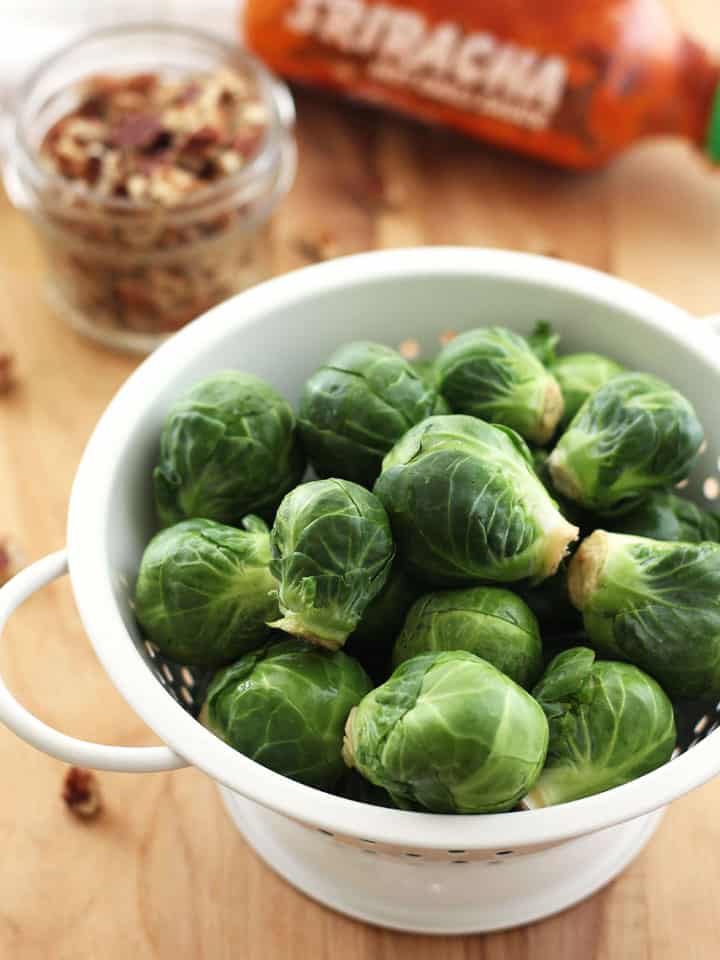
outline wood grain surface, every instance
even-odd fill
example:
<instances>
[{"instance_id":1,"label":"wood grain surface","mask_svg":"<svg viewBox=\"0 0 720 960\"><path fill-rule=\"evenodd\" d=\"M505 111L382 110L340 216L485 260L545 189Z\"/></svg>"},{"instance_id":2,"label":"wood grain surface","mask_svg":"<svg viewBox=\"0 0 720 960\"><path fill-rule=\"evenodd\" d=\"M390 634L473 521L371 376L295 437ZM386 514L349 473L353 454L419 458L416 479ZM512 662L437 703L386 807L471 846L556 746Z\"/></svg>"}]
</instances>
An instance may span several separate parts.
<instances>
[{"instance_id":1,"label":"wood grain surface","mask_svg":"<svg viewBox=\"0 0 720 960\"><path fill-rule=\"evenodd\" d=\"M146 776L99 774L106 807L100 820L84 824L70 816L59 797L65 768L0 729L0 960L207 960L296 958L498 960L712 960L720 948L720 817L720 780L676 802L649 847L621 878L595 897L558 917L509 933L453 939L401 935L374 929L332 913L295 892L261 863L231 826L213 784L196 770ZM588 264L644 285L699 315L720 310L720 179L682 144L645 145L622 159L609 171L589 176L568 176L439 132L304 97L299 98L300 171L296 186L273 225L272 269L281 272L318 257L376 247L433 243L483 244L549 253ZM4 201L0 206L0 343L16 353L20 383L16 391L0 400L0 532L9 534L32 560L63 544L69 488L85 442L103 408L135 363L77 338L49 313L42 298L43 265L29 225ZM109 743L140 744L156 742L104 676L79 625L68 582L49 588L18 613L3 637L0 665L9 685L30 709L68 733ZM720 37L720 16L715 0L675 3L691 27Z\"/></svg>"}]
</instances>

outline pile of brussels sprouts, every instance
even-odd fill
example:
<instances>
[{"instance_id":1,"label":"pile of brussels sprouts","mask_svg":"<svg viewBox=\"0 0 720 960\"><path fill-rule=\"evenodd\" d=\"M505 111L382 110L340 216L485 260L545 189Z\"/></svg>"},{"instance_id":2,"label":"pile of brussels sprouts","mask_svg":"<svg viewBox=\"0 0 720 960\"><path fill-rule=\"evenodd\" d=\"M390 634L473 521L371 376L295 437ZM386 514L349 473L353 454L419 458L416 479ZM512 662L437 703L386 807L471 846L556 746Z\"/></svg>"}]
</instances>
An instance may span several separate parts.
<instances>
[{"instance_id":1,"label":"pile of brussels sprouts","mask_svg":"<svg viewBox=\"0 0 720 960\"><path fill-rule=\"evenodd\" d=\"M305 384L297 413L272 387L251 375L228 370L200 381L168 411L153 483L161 528L141 558L134 607L144 636L172 661L214 669L200 719L215 734L253 760L300 782L364 802L437 813L487 813L562 803L606 790L649 772L670 759L676 740L673 700L720 697L720 523L672 490L688 475L704 439L692 404L665 382L594 354L557 355L557 338L544 323L528 339L502 328L474 329L452 340L432 363L413 365L392 348L360 341L341 346ZM302 482L308 466L318 478Z\"/></svg>"}]
</instances>

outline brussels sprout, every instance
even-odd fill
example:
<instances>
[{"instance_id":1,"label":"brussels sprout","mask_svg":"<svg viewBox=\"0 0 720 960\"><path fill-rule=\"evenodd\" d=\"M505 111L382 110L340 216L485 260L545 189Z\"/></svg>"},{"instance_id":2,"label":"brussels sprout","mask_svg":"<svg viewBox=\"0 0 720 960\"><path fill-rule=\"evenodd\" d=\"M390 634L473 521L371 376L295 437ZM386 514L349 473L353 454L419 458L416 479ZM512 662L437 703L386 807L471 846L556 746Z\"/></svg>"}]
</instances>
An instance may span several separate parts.
<instances>
[{"instance_id":1,"label":"brussels sprout","mask_svg":"<svg viewBox=\"0 0 720 960\"><path fill-rule=\"evenodd\" d=\"M279 605L282 616L272 626L331 649L338 649L356 628L369 604L383 588L389 574L394 555L394 548L387 514L379 500L365 488L345 480L329 479L306 483L297 487L286 496L278 509L271 535L272 560L271 571L279 582Z\"/></svg>"},{"instance_id":2,"label":"brussels sprout","mask_svg":"<svg viewBox=\"0 0 720 960\"><path fill-rule=\"evenodd\" d=\"M550 735L546 765L525 803L531 807L555 805L606 791L650 772L670 759L676 742L676 732L672 704L661 688L651 677L630 664L607 661L596 661L594 651L583 647L577 647L558 654L532 693L548 716Z\"/></svg>"},{"instance_id":3,"label":"brussels sprout","mask_svg":"<svg viewBox=\"0 0 720 960\"><path fill-rule=\"evenodd\" d=\"M433 389L437 389L437 376L434 360L417 360L410 363L413 369L426 385Z\"/></svg>"},{"instance_id":4,"label":"brussels sprout","mask_svg":"<svg viewBox=\"0 0 720 960\"><path fill-rule=\"evenodd\" d=\"M692 406L683 396L659 379L647 374L627 373L614 377L586 400L551 454L548 464L553 483L560 492L589 509L608 514L627 512L652 491L677 482L687 476L703 439L703 431Z\"/></svg>"},{"instance_id":5,"label":"brussels sprout","mask_svg":"<svg viewBox=\"0 0 720 960\"><path fill-rule=\"evenodd\" d=\"M551 324L547 321L539 321L536 326L531 335L526 338L533 352L544 366L549 369L556 360L556 348L559 342L560 338L553 330Z\"/></svg>"},{"instance_id":6,"label":"brussels sprout","mask_svg":"<svg viewBox=\"0 0 720 960\"><path fill-rule=\"evenodd\" d=\"M218 673L210 686L201 718L208 728L231 746L255 761L279 773L309 785L327 789L333 788L344 771L341 753L344 726L349 712L370 689L370 682L359 664L342 652L327 652L295 639L286 638L248 654Z\"/></svg>"},{"instance_id":7,"label":"brussels sprout","mask_svg":"<svg viewBox=\"0 0 720 960\"><path fill-rule=\"evenodd\" d=\"M658 540L669 541L701 542L707 540L720 541L720 517L697 507L693 502L682 498L668 491L663 491L652 494L630 513L624 515L613 524L614 532L626 533Z\"/></svg>"},{"instance_id":8,"label":"brussels sprout","mask_svg":"<svg viewBox=\"0 0 720 960\"><path fill-rule=\"evenodd\" d=\"M559 426L563 427L569 423L589 396L614 377L624 372L624 368L611 359L601 355L592 353L579 353L561 356L548 367L561 387L564 403L564 413Z\"/></svg>"},{"instance_id":9,"label":"brussels sprout","mask_svg":"<svg viewBox=\"0 0 720 960\"><path fill-rule=\"evenodd\" d=\"M572 601L583 614L584 625L594 647L602 653L627 660L645 670L658 680L671 697L720 697L720 544L707 542L697 544L665 542L599 530L583 542L569 566L569 588Z\"/></svg>"},{"instance_id":10,"label":"brussels sprout","mask_svg":"<svg viewBox=\"0 0 720 960\"><path fill-rule=\"evenodd\" d=\"M387 792L364 778L355 770L346 767L335 791L338 795L354 801L382 807L395 808L396 806Z\"/></svg>"},{"instance_id":11,"label":"brussels sprout","mask_svg":"<svg viewBox=\"0 0 720 960\"><path fill-rule=\"evenodd\" d=\"M269 519L285 493L298 483L304 471L304 460L296 439L294 415L290 406L273 388L254 376L228 370L198 382L170 410L161 437L160 461L154 472L155 497L160 521L166 526L189 517L201 517L237 524L247 513L257 513Z\"/></svg>"},{"instance_id":12,"label":"brussels sprout","mask_svg":"<svg viewBox=\"0 0 720 960\"><path fill-rule=\"evenodd\" d=\"M436 367L439 389L454 412L473 416L511 427L529 441L542 446L550 440L562 415L563 405L561 391L553 376L545 369L525 339L509 330L497 327L473 330L460 335L444 347L436 361Z\"/></svg>"},{"instance_id":13,"label":"brussels sprout","mask_svg":"<svg viewBox=\"0 0 720 960\"><path fill-rule=\"evenodd\" d=\"M355 631L349 636L344 648L347 653L357 659L376 683L381 683L389 676L393 644L402 627L408 611L421 592L420 588L405 572L396 559L384 587L368 606Z\"/></svg>"},{"instance_id":14,"label":"brussels sprout","mask_svg":"<svg viewBox=\"0 0 720 960\"><path fill-rule=\"evenodd\" d=\"M370 692L348 716L343 753L346 762L375 784L387 790L398 807L419 808L440 813L485 813L509 810L531 789L544 764L549 730L542 710L528 693L487 662L464 650L420 655L402 663L385 684Z\"/></svg>"},{"instance_id":15,"label":"brussels sprout","mask_svg":"<svg viewBox=\"0 0 720 960\"><path fill-rule=\"evenodd\" d=\"M495 587L474 587L427 594L417 600L411 609L393 650L393 662L395 666L419 654L455 650L464 650L483 658L523 687L530 687L538 678L542 669L542 646L537 619L521 598L507 590Z\"/></svg>"},{"instance_id":16,"label":"brussels sprout","mask_svg":"<svg viewBox=\"0 0 720 960\"><path fill-rule=\"evenodd\" d=\"M243 531L211 520L190 519L163 530L150 541L142 557L135 593L135 614L146 635L166 656L181 662L206 665L220 665L261 644L269 632L266 622L277 615L276 582L269 570L271 554L268 528L259 517L247 516L243 522Z\"/></svg>"},{"instance_id":17,"label":"brussels sprout","mask_svg":"<svg viewBox=\"0 0 720 960\"><path fill-rule=\"evenodd\" d=\"M370 487L380 471L383 456L410 427L437 411L439 395L397 351L377 343L355 342L341 347L306 383L301 397L298 420L308 457L319 476L344 478Z\"/></svg>"},{"instance_id":18,"label":"brussels sprout","mask_svg":"<svg viewBox=\"0 0 720 960\"><path fill-rule=\"evenodd\" d=\"M505 582L531 577L538 581L554 573L569 544L579 532L562 517L533 470L527 445L514 432L465 415L431 417L410 430L387 456L374 490L389 512L402 561L413 575L434 586L470 583L482 580Z\"/></svg>"}]
</instances>

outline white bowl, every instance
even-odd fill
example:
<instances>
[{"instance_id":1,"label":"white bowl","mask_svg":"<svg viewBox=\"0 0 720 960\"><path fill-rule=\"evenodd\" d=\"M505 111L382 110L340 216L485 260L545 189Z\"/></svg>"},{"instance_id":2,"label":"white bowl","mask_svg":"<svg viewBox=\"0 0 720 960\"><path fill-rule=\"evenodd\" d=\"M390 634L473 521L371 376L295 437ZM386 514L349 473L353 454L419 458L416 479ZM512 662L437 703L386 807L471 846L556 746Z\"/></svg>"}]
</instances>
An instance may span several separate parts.
<instances>
[{"instance_id":1,"label":"white bowl","mask_svg":"<svg viewBox=\"0 0 720 960\"><path fill-rule=\"evenodd\" d=\"M670 304L631 285L587 269L547 258L471 248L428 248L364 254L309 267L265 283L213 309L158 349L128 380L105 411L86 448L74 484L69 512L67 557L78 609L97 654L119 691L168 747L142 748L107 747L78 741L50 729L23 709L0 682L0 719L33 745L67 761L100 768L138 771L193 764L219 783L232 815L259 852L282 874L311 895L347 913L389 926L426 932L467 932L516 925L559 910L597 889L630 862L653 830L662 807L720 771L720 751L716 732L657 771L612 791L555 808L495 815L445 816L376 808L338 798L281 777L238 754L202 727L160 683L135 624L129 598L142 551L154 527L151 474L164 415L174 399L200 377L229 366L250 371L268 380L293 402L307 376L340 344L356 337L396 344L411 338L430 356L443 332L499 323L526 334L540 318L550 319L561 335L563 350L591 350L610 354L628 367L651 371L670 381L693 401L706 428L708 445L689 487L701 499L704 479L717 473L720 431L715 414L720 377L720 348L711 330ZM65 570L64 551L31 566L0 591L0 627L22 599ZM176 692L193 693L182 677L168 675Z\"/></svg>"}]
</instances>

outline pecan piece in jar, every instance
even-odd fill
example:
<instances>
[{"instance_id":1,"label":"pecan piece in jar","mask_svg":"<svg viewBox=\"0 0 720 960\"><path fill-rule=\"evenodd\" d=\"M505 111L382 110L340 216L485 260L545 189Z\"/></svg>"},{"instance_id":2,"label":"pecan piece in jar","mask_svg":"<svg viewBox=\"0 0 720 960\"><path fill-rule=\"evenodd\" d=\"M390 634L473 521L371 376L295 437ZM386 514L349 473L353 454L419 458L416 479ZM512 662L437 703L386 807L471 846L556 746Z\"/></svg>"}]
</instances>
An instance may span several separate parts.
<instances>
[{"instance_id":1,"label":"pecan piece in jar","mask_svg":"<svg viewBox=\"0 0 720 960\"><path fill-rule=\"evenodd\" d=\"M152 74L138 74L112 78L102 75L88 78L78 92L78 106L58 119L46 133L39 150L46 167L68 180L92 184L86 172L91 157L105 174L94 183L96 195L128 197L128 184L138 176L168 187L133 199L148 199L171 206L179 204L191 193L226 175L223 158L234 157L231 173L242 168L259 148L267 120L265 107L249 80L223 67L215 73L192 75L180 80Z\"/></svg>"}]
</instances>

